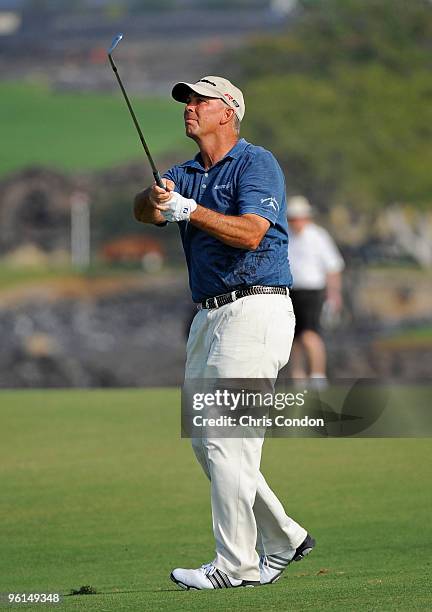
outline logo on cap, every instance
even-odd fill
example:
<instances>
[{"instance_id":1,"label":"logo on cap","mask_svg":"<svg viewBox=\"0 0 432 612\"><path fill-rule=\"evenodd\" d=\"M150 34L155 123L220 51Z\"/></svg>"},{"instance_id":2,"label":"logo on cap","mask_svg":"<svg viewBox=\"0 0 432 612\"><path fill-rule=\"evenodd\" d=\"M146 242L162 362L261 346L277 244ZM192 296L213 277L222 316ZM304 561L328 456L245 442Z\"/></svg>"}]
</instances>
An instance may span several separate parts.
<instances>
[{"instance_id":1,"label":"logo on cap","mask_svg":"<svg viewBox=\"0 0 432 612\"><path fill-rule=\"evenodd\" d=\"M224 96L228 98L236 107L238 107L240 106L238 102L228 93L225 93Z\"/></svg>"},{"instance_id":2,"label":"logo on cap","mask_svg":"<svg viewBox=\"0 0 432 612\"><path fill-rule=\"evenodd\" d=\"M215 83L210 81L206 79L200 79L199 83L200 82L202 82L207 83L215 87L216 87L216 84Z\"/></svg>"}]
</instances>

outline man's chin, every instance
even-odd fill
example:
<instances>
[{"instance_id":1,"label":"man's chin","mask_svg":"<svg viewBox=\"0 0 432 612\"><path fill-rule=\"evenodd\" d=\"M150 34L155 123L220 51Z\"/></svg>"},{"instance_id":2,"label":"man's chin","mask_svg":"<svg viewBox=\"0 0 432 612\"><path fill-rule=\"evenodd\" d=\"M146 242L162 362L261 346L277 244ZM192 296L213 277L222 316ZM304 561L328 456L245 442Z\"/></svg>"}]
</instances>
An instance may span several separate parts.
<instances>
[{"instance_id":1,"label":"man's chin","mask_svg":"<svg viewBox=\"0 0 432 612\"><path fill-rule=\"evenodd\" d=\"M197 135L195 134L193 129L190 129L190 126L186 126L185 129L185 135L190 138L194 140L197 140Z\"/></svg>"}]
</instances>

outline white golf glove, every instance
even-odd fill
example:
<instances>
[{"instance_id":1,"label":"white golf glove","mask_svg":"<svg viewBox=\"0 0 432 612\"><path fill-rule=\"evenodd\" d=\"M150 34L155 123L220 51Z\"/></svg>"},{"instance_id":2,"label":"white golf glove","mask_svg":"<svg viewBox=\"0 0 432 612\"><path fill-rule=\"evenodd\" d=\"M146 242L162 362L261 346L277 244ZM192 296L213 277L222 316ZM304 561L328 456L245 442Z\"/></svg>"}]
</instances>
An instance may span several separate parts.
<instances>
[{"instance_id":1,"label":"white golf glove","mask_svg":"<svg viewBox=\"0 0 432 612\"><path fill-rule=\"evenodd\" d=\"M161 212L164 218L169 222L177 222L187 220L189 220L191 214L197 207L195 200L186 198L176 192L172 192L170 200L166 204L169 208Z\"/></svg>"}]
</instances>

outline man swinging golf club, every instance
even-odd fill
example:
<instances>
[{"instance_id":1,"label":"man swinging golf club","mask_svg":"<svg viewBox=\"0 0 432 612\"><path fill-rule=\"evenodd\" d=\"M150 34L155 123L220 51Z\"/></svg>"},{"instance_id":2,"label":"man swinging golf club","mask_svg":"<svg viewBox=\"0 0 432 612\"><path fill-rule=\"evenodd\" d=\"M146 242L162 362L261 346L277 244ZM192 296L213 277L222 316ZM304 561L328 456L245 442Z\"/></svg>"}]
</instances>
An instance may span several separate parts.
<instances>
[{"instance_id":1,"label":"man swinging golf club","mask_svg":"<svg viewBox=\"0 0 432 612\"><path fill-rule=\"evenodd\" d=\"M203 378L262 378L275 380L280 369L288 362L296 322L288 290L292 282L287 255L287 226L284 176L271 152L239 138L239 128L245 112L243 93L224 77L207 76L194 83L178 82L171 91L174 99L183 103L186 135L196 141L199 151L195 158L172 168L164 176L165 190L155 184L136 195L134 211L137 221L159 225L174 222L178 223L185 253L193 299L199 308L192 324L187 346L186 379ZM275 582L290 563L301 559L312 550L315 543L303 527L288 516L260 472L260 464L263 436L244 438L195 438L192 442L196 456L211 484L211 499L216 552L215 559L197 569L174 569L171 579L184 589L212 589L251 586Z\"/></svg>"}]
</instances>

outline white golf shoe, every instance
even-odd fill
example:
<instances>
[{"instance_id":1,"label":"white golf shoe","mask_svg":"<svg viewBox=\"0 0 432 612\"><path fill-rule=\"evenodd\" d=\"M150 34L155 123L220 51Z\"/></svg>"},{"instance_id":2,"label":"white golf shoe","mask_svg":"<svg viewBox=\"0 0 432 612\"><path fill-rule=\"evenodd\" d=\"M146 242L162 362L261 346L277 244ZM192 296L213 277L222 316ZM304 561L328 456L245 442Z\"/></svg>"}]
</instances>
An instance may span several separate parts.
<instances>
[{"instance_id":1,"label":"white golf shoe","mask_svg":"<svg viewBox=\"0 0 432 612\"><path fill-rule=\"evenodd\" d=\"M311 552L315 545L315 541L308 533L305 539L297 548L293 553L285 553L260 556L260 580L261 584L270 584L276 582L280 577L282 573L290 563L300 561Z\"/></svg>"},{"instance_id":2,"label":"white golf shoe","mask_svg":"<svg viewBox=\"0 0 432 612\"><path fill-rule=\"evenodd\" d=\"M241 587L253 587L261 585L259 581L250 581L237 579L229 576L215 567L212 563L202 565L199 569L189 569L177 568L173 570L170 576L171 580L184 589L188 590L193 589L197 590L210 589L232 588Z\"/></svg>"}]
</instances>

